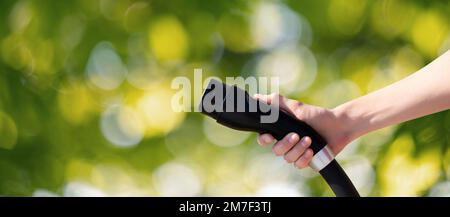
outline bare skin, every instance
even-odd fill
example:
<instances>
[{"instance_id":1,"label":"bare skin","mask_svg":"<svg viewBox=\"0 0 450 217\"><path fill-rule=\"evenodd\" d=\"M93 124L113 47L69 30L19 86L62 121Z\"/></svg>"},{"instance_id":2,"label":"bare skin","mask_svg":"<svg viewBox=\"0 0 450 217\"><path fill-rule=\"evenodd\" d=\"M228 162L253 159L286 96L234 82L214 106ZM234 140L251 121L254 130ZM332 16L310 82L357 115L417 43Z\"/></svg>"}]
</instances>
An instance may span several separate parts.
<instances>
[{"instance_id":1,"label":"bare skin","mask_svg":"<svg viewBox=\"0 0 450 217\"><path fill-rule=\"evenodd\" d=\"M450 108L450 50L442 55L429 64L418 71L403 79L383 88L330 109L304 104L300 102L286 98L278 94L264 95L256 95L253 97L270 104L273 100L278 100L281 109L292 114L310 125L315 129L328 141L328 145L336 155L352 141L370 132L392 125L397 124L448 109ZM296 134L292 132L273 146L273 152L278 156L283 156L286 161L301 169L308 166L313 156L313 152L309 147L312 139L305 137L301 138ZM276 140L269 134L258 135L258 143L263 146L271 144Z\"/></svg>"}]
</instances>

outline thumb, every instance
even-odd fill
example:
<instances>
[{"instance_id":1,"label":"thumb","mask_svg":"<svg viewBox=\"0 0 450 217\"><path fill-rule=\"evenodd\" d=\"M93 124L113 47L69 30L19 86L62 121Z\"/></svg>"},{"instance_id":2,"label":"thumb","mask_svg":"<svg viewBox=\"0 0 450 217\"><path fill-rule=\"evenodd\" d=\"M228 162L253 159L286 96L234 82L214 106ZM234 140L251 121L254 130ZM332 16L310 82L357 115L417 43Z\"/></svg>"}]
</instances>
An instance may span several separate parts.
<instances>
[{"instance_id":1,"label":"thumb","mask_svg":"<svg viewBox=\"0 0 450 217\"><path fill-rule=\"evenodd\" d=\"M268 104L271 104L271 97L269 95L259 94L257 93L253 95L253 98Z\"/></svg>"}]
</instances>

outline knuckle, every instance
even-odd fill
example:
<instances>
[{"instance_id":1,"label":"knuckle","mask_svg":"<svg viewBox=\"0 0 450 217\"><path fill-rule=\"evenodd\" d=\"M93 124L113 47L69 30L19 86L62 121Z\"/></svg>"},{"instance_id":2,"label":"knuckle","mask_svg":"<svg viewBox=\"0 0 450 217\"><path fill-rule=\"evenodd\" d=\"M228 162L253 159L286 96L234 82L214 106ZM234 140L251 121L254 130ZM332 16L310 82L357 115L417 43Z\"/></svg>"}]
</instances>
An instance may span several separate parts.
<instances>
[{"instance_id":1,"label":"knuckle","mask_svg":"<svg viewBox=\"0 0 450 217\"><path fill-rule=\"evenodd\" d=\"M285 157L284 158L287 163L293 163L294 162L291 156L287 154L283 156Z\"/></svg>"},{"instance_id":2,"label":"knuckle","mask_svg":"<svg viewBox=\"0 0 450 217\"><path fill-rule=\"evenodd\" d=\"M304 104L304 103L299 101L295 101L293 104L294 107L297 108L301 108Z\"/></svg>"}]
</instances>

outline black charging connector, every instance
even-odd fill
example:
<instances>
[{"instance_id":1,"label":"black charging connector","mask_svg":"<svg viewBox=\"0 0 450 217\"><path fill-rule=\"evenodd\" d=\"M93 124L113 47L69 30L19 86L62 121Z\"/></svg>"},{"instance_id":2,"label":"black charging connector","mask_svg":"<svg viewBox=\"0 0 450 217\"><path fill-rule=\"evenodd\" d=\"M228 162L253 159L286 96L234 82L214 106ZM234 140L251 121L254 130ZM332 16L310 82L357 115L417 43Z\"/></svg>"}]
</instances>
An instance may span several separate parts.
<instances>
[{"instance_id":1,"label":"black charging connector","mask_svg":"<svg viewBox=\"0 0 450 217\"><path fill-rule=\"evenodd\" d=\"M238 130L249 131L261 133L268 133L274 136L278 140L284 138L288 133L295 132L301 137L306 136L310 137L312 141L310 148L313 150L317 162L318 167L318 171L328 184L337 197L359 197L358 192L344 171L334 158L327 148L327 143L325 139L311 127L306 123L295 118L273 105L269 105L250 97L246 91L237 87L224 84L216 80L212 79L209 83L205 91L200 105L200 109L202 113L209 116L214 119L220 124ZM278 118L272 122L261 121L263 117L269 116L273 112L278 112Z\"/></svg>"}]
</instances>

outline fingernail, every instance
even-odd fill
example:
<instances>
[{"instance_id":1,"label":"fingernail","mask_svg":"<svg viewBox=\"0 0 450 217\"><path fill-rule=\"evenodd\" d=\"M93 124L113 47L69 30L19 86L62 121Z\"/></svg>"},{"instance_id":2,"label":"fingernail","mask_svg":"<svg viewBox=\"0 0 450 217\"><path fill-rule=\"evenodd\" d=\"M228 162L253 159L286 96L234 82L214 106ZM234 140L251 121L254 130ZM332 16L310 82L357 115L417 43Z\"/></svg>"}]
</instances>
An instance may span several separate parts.
<instances>
[{"instance_id":1,"label":"fingernail","mask_svg":"<svg viewBox=\"0 0 450 217\"><path fill-rule=\"evenodd\" d=\"M298 141L298 135L294 133L290 135L288 141L291 143L296 143L294 142Z\"/></svg>"},{"instance_id":2,"label":"fingernail","mask_svg":"<svg viewBox=\"0 0 450 217\"><path fill-rule=\"evenodd\" d=\"M308 146L307 142L305 141L307 141L306 137L303 137L300 142L301 146L306 147Z\"/></svg>"}]
</instances>

